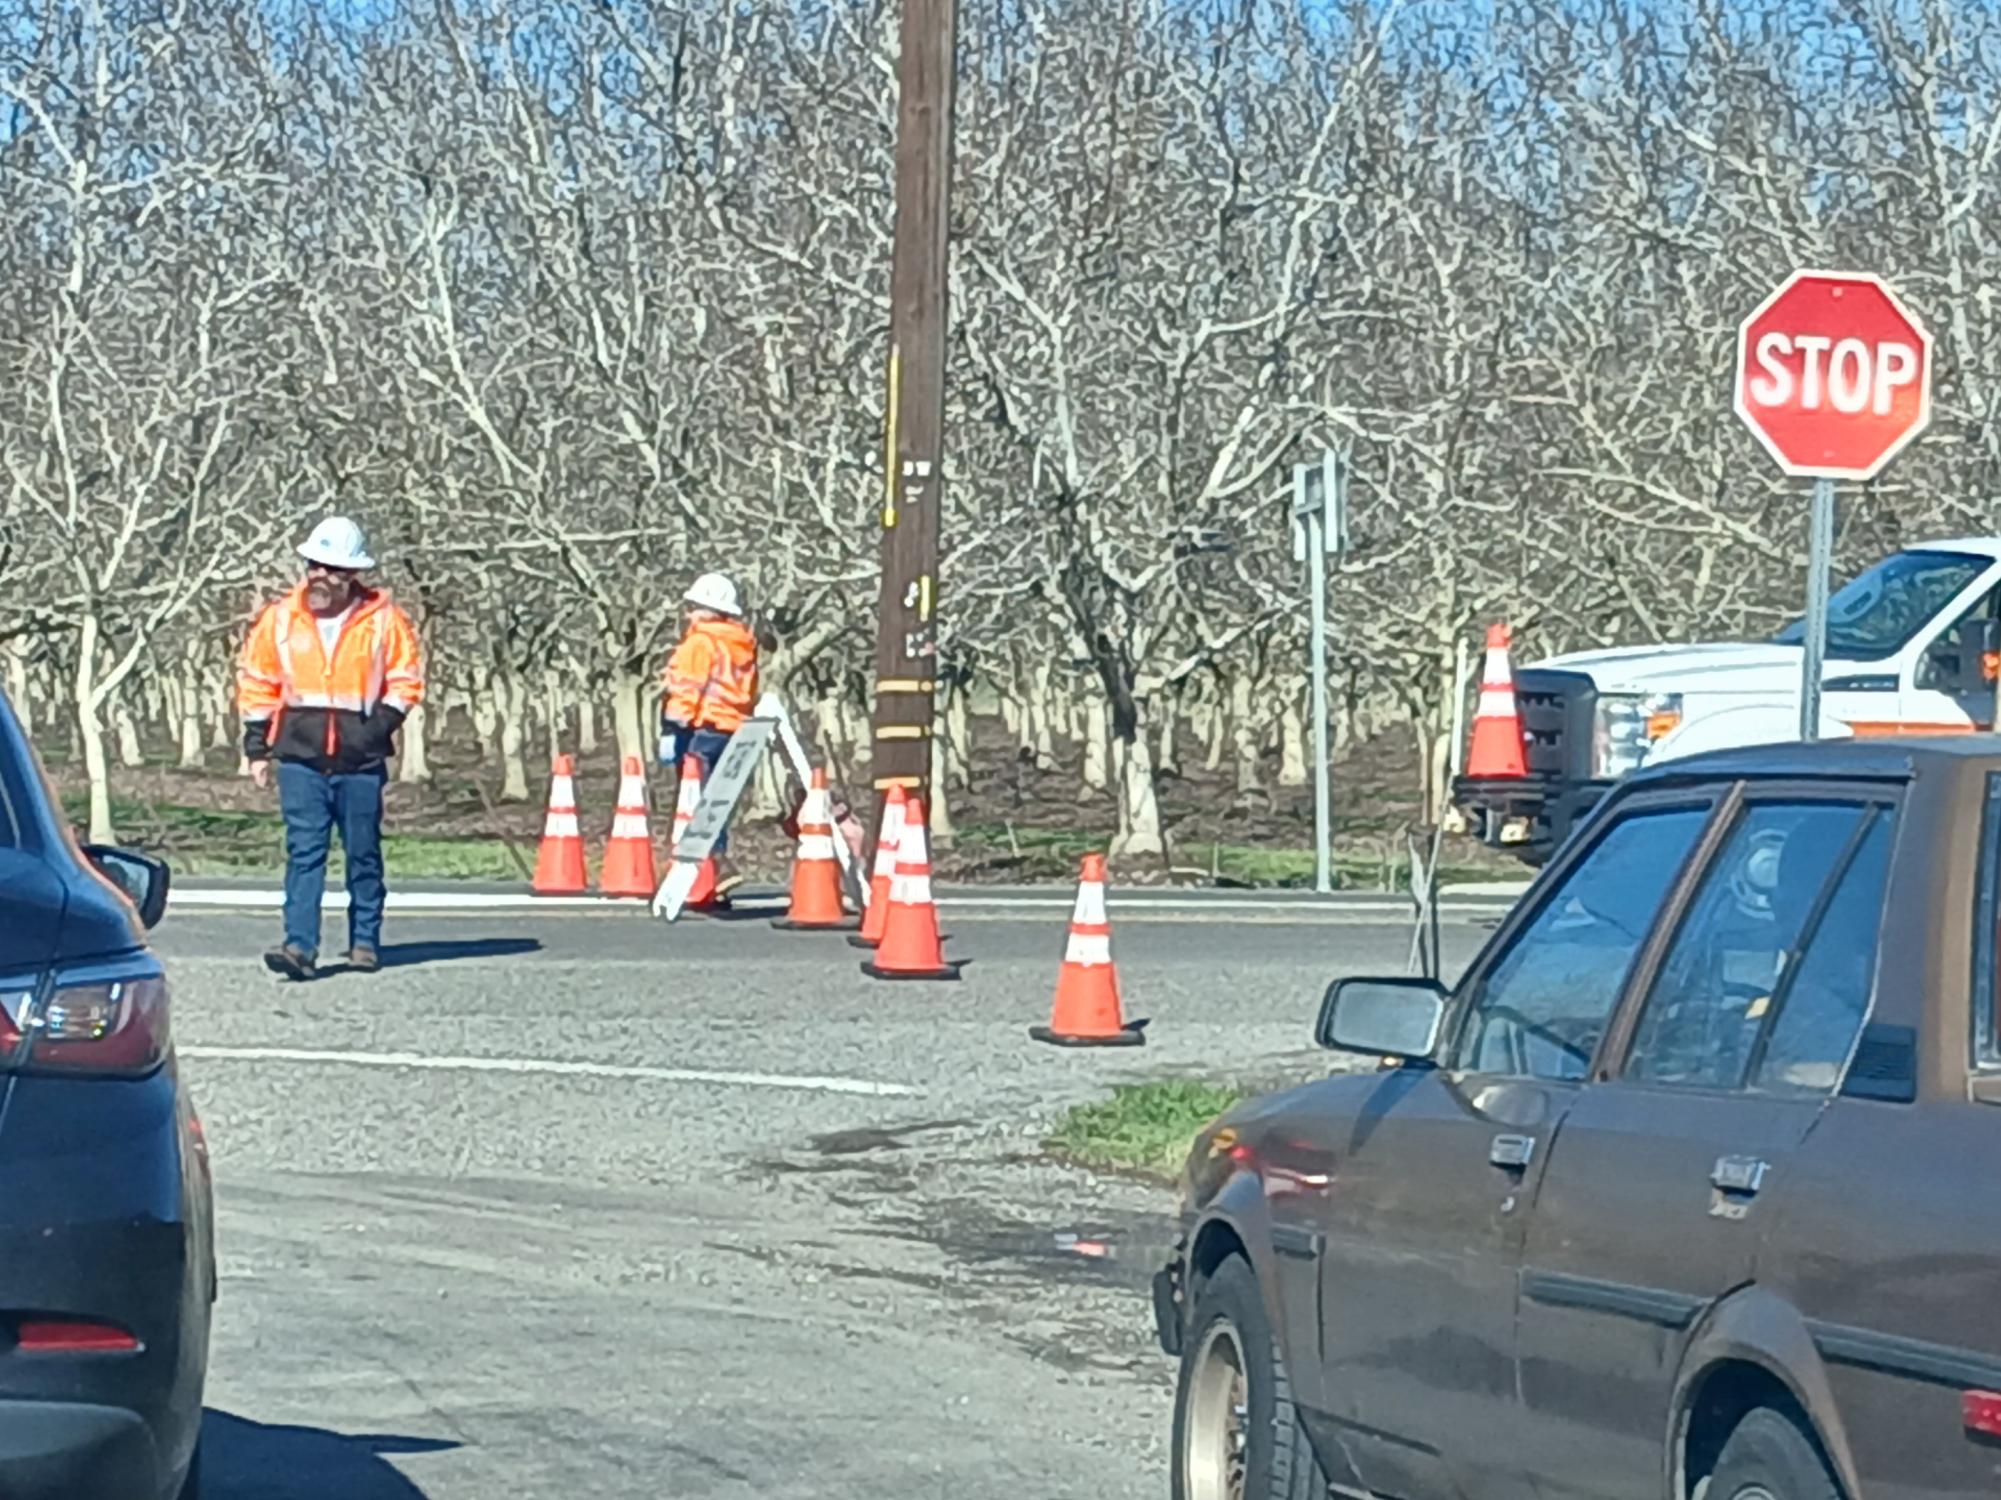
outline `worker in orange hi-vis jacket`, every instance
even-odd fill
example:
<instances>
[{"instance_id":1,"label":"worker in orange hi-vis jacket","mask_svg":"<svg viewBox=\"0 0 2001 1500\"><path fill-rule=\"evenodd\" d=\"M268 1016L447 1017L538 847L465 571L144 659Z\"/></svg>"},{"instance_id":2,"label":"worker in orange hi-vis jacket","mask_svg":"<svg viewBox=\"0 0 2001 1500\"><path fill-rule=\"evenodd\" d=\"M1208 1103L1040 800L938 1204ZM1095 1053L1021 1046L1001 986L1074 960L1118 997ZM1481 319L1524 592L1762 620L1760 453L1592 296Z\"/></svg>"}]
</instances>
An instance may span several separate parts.
<instances>
[{"instance_id":1,"label":"worker in orange hi-vis jacket","mask_svg":"<svg viewBox=\"0 0 2001 1500\"><path fill-rule=\"evenodd\" d=\"M378 969L386 890L381 844L383 793L397 730L424 695L419 638L404 612L363 577L375 565L359 525L342 516L324 520L298 550L307 563L302 584L263 610L246 641L239 668L239 705L244 724L244 748L256 786L268 789L275 774L287 841L283 943L264 954L267 968L293 980L311 979L317 971L326 862L334 829L338 829L346 860L350 901L348 965L365 973Z\"/></svg>"},{"instance_id":2,"label":"worker in orange hi-vis jacket","mask_svg":"<svg viewBox=\"0 0 2001 1500\"><path fill-rule=\"evenodd\" d=\"M758 644L744 617L744 608L736 584L724 574L709 572L697 578L683 597L688 610L686 630L667 663L661 712L660 762L678 768L684 756L692 755L702 764L704 783L713 773L730 739L752 713L759 691ZM738 883L723 861L727 846L726 826L714 845L723 889Z\"/></svg>"}]
</instances>

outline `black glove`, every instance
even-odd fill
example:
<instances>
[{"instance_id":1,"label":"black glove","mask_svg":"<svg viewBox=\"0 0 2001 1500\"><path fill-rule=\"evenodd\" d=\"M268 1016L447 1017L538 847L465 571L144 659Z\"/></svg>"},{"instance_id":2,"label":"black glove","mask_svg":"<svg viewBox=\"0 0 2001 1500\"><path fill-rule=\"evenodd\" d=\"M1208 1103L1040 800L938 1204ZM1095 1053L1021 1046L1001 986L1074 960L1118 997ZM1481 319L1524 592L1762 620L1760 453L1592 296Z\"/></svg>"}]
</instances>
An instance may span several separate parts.
<instances>
[{"instance_id":1,"label":"black glove","mask_svg":"<svg viewBox=\"0 0 2001 1500\"><path fill-rule=\"evenodd\" d=\"M245 721L243 728L242 747L245 758L253 762L270 759L271 749L269 740L270 720L265 720Z\"/></svg>"},{"instance_id":2,"label":"black glove","mask_svg":"<svg viewBox=\"0 0 2001 1500\"><path fill-rule=\"evenodd\" d=\"M366 747L369 753L387 758L394 753L394 736L406 717L404 711L392 705L382 703L363 722Z\"/></svg>"}]
</instances>

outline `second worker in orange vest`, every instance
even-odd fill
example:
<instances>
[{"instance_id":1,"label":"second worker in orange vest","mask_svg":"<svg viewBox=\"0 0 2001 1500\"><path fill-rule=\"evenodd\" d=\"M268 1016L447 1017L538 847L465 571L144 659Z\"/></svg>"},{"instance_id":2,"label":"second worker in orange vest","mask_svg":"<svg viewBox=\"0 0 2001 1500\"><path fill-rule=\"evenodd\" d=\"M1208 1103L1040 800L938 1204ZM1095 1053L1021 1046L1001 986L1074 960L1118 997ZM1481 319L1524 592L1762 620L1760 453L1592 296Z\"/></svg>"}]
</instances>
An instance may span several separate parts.
<instances>
[{"instance_id":1,"label":"second worker in orange vest","mask_svg":"<svg viewBox=\"0 0 2001 1500\"><path fill-rule=\"evenodd\" d=\"M733 580L713 571L697 578L683 597L688 607L686 630L667 663L661 712L660 763L678 767L684 756L692 755L702 763L705 782L712 775L732 736L752 713L759 691L757 640L745 622L742 601ZM713 851L720 857L727 848L726 826Z\"/></svg>"}]
</instances>

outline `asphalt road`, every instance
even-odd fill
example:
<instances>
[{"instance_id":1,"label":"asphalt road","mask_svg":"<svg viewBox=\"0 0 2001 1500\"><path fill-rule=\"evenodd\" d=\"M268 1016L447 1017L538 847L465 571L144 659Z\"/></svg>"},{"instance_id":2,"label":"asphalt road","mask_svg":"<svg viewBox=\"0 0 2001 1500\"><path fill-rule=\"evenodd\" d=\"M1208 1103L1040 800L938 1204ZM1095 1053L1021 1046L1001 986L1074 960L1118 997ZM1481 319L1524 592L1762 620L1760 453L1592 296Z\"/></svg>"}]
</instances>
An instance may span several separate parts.
<instances>
[{"instance_id":1,"label":"asphalt road","mask_svg":"<svg viewBox=\"0 0 2001 1500\"><path fill-rule=\"evenodd\" d=\"M1348 920L1251 920L1238 911L1131 913L1114 935L1128 1014L1150 1020L1144 1049L1067 1051L1030 1043L1024 1028L1046 1019L1064 934L1062 913L952 912L947 950L972 962L957 985L870 982L837 936L777 934L759 921L656 923L632 911L391 916L385 972L286 986L262 971L256 953L277 935L272 915L173 912L156 935L176 983L176 1033L215 1155L224 1277L210 1388L211 1500L486 1500L496 1496L950 1497L959 1500L1156 1496L1164 1491L1168 1364L1152 1347L1144 1282L1165 1236L1162 1193L1047 1163L1036 1146L1054 1114L1116 1081L1174 1074L1284 1080L1328 1066L1307 1040L1320 989L1338 972L1403 971L1407 931ZM1461 962L1484 934L1451 926L1447 956ZM1058 1245L1067 1233L1103 1247L1090 1258ZM330 912L327 949L341 948L343 917Z\"/></svg>"}]
</instances>

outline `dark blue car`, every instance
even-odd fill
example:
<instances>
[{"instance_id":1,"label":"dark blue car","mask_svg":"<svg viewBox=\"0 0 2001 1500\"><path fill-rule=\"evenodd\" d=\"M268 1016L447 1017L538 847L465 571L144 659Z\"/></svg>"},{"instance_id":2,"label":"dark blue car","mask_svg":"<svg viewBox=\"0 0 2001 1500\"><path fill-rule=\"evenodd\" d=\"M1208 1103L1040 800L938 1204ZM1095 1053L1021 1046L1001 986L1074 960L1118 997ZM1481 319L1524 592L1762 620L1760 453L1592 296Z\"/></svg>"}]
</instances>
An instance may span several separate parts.
<instances>
[{"instance_id":1,"label":"dark blue car","mask_svg":"<svg viewBox=\"0 0 2001 1500\"><path fill-rule=\"evenodd\" d=\"M168 982L144 935L165 910L167 867L131 853L76 845L4 693L0 691L0 1500L189 1500L198 1492L197 1460L215 1273L210 1178L200 1128L178 1073L169 1032Z\"/></svg>"}]
</instances>

